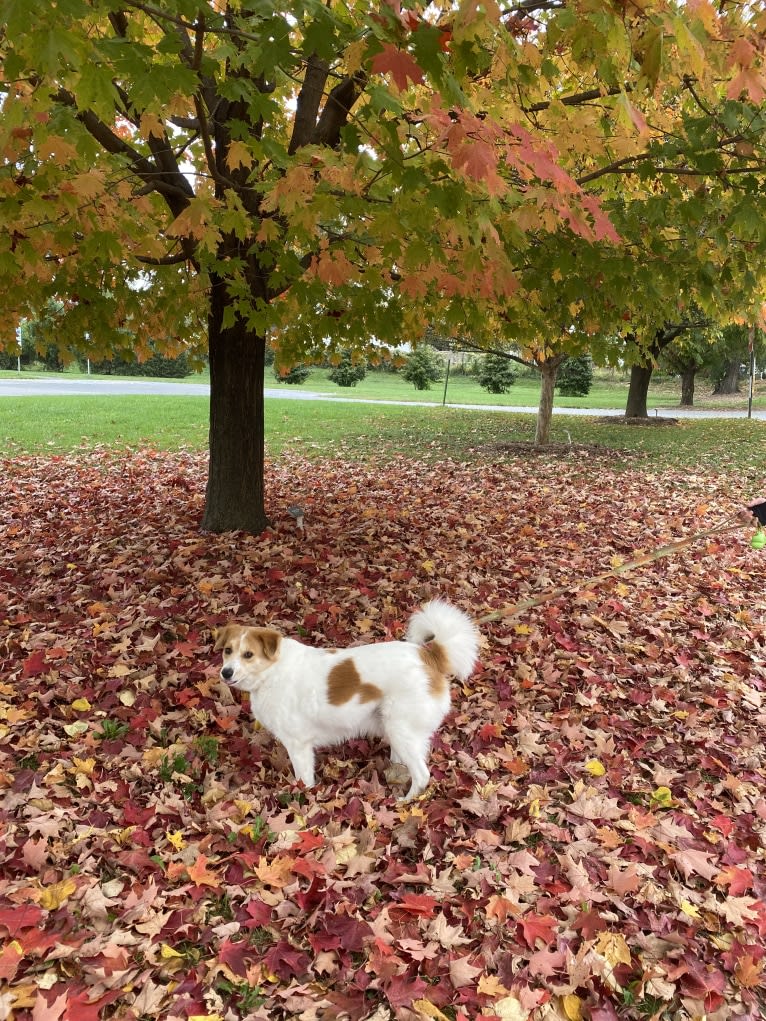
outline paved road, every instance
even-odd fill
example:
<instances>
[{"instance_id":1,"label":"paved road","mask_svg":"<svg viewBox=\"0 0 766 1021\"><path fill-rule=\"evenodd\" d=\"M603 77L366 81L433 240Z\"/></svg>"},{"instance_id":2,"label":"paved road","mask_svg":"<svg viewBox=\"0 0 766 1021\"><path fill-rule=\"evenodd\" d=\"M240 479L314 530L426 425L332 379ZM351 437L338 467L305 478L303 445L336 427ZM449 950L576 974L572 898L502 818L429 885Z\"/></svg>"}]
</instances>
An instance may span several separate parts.
<instances>
[{"instance_id":1,"label":"paved road","mask_svg":"<svg viewBox=\"0 0 766 1021\"><path fill-rule=\"evenodd\" d=\"M0 378L0 396L38 396L138 394L185 396L209 396L209 386L204 384L147 381L139 379L131 380L107 380L27 379L22 376L18 378ZM272 398L368 404L380 404L431 407L440 406L441 401L380 401L307 391L293 391L265 389L265 397ZM747 410L710 410L663 408L650 409L650 413L679 418L747 418ZM554 414L581 415L593 417L618 416L624 413L624 409L591 409L554 406ZM488 410L536 414L537 408L532 406L479 405L450 403L449 407L473 410ZM753 410L753 418L766 421L766 410Z\"/></svg>"}]
</instances>

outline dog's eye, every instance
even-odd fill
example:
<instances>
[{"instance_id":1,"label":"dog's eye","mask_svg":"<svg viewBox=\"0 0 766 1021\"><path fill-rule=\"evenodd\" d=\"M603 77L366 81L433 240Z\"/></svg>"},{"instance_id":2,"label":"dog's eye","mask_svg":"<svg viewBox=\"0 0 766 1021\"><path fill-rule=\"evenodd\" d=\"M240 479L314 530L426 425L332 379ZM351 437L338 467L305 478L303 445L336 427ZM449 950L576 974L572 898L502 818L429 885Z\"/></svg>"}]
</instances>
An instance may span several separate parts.
<instances>
[{"instance_id":1,"label":"dog's eye","mask_svg":"<svg viewBox=\"0 0 766 1021\"><path fill-rule=\"evenodd\" d=\"M231 655L232 651L232 646L228 646L223 649L225 655Z\"/></svg>"},{"instance_id":2,"label":"dog's eye","mask_svg":"<svg viewBox=\"0 0 766 1021\"><path fill-rule=\"evenodd\" d=\"M253 654L254 655L252 651L246 651L243 655L244 660L245 659L249 659L253 658Z\"/></svg>"}]
</instances>

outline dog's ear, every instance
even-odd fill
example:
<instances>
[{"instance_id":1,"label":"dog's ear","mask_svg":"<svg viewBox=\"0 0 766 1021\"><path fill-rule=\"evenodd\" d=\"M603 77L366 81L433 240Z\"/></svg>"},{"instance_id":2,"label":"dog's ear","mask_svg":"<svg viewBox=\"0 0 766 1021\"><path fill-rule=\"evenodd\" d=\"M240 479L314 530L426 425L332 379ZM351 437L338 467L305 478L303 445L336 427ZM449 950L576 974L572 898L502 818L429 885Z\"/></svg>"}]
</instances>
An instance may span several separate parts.
<instances>
[{"instance_id":1,"label":"dog's ear","mask_svg":"<svg viewBox=\"0 0 766 1021\"><path fill-rule=\"evenodd\" d=\"M280 633L272 629L259 629L258 636L262 645L265 657L270 660L277 660L282 637Z\"/></svg>"},{"instance_id":2,"label":"dog's ear","mask_svg":"<svg viewBox=\"0 0 766 1021\"><path fill-rule=\"evenodd\" d=\"M227 625L222 628L213 629L212 636L215 642L214 646L214 650L217 651L221 650L227 644L233 625Z\"/></svg>"}]
</instances>

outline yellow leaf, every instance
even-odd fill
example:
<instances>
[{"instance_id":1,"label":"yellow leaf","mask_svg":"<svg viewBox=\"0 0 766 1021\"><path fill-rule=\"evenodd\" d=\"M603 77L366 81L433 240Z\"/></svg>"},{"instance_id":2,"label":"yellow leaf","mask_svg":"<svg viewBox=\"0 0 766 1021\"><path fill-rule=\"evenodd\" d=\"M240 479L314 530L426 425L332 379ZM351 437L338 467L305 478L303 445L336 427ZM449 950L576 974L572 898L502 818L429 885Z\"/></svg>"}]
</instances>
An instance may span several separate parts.
<instances>
[{"instance_id":1,"label":"yellow leaf","mask_svg":"<svg viewBox=\"0 0 766 1021\"><path fill-rule=\"evenodd\" d=\"M153 136L160 139L164 136L165 130L164 125L160 117L153 113L145 112L141 115L140 122L140 131L143 138L147 139Z\"/></svg>"},{"instance_id":2,"label":"yellow leaf","mask_svg":"<svg viewBox=\"0 0 766 1021\"><path fill-rule=\"evenodd\" d=\"M541 806L539 798L534 798L529 804L528 811L529 815L533 818L539 818L541 811Z\"/></svg>"},{"instance_id":3,"label":"yellow leaf","mask_svg":"<svg viewBox=\"0 0 766 1021\"><path fill-rule=\"evenodd\" d=\"M672 792L667 786L660 786L652 793L650 801L652 808L671 808L673 803Z\"/></svg>"},{"instance_id":4,"label":"yellow leaf","mask_svg":"<svg viewBox=\"0 0 766 1021\"><path fill-rule=\"evenodd\" d=\"M424 571L429 574L433 574L435 570L435 563L431 560L427 560L422 562L421 566Z\"/></svg>"},{"instance_id":5,"label":"yellow leaf","mask_svg":"<svg viewBox=\"0 0 766 1021\"><path fill-rule=\"evenodd\" d=\"M501 996L508 993L508 989L504 986L496 975L483 975L479 980L477 990L479 994L491 996Z\"/></svg>"},{"instance_id":6,"label":"yellow leaf","mask_svg":"<svg viewBox=\"0 0 766 1021\"><path fill-rule=\"evenodd\" d=\"M253 157L245 143L236 139L229 146L226 158L227 167L231 170L235 170L241 167L247 169L251 167L253 163Z\"/></svg>"},{"instance_id":7,"label":"yellow leaf","mask_svg":"<svg viewBox=\"0 0 766 1021\"><path fill-rule=\"evenodd\" d=\"M515 633L519 635L528 635L532 633L532 629L529 625L523 624L516 624L514 628Z\"/></svg>"},{"instance_id":8,"label":"yellow leaf","mask_svg":"<svg viewBox=\"0 0 766 1021\"><path fill-rule=\"evenodd\" d=\"M223 1021L223 1017L219 1014L215 1014L197 1015L193 1015L189 1016L188 1021Z\"/></svg>"},{"instance_id":9,"label":"yellow leaf","mask_svg":"<svg viewBox=\"0 0 766 1021\"><path fill-rule=\"evenodd\" d=\"M618 964L625 964L629 965L631 962L631 953L623 936L619 933L601 932L596 941L595 948L608 962L613 968Z\"/></svg>"},{"instance_id":10,"label":"yellow leaf","mask_svg":"<svg viewBox=\"0 0 766 1021\"><path fill-rule=\"evenodd\" d=\"M79 712L84 712L89 711L92 707L89 701L85 698L79 698L71 703L71 708Z\"/></svg>"},{"instance_id":11,"label":"yellow leaf","mask_svg":"<svg viewBox=\"0 0 766 1021\"><path fill-rule=\"evenodd\" d=\"M69 877L59 882L42 888L36 898L40 906L48 910L56 910L64 904L77 889L77 885L73 878Z\"/></svg>"},{"instance_id":12,"label":"yellow leaf","mask_svg":"<svg viewBox=\"0 0 766 1021\"><path fill-rule=\"evenodd\" d=\"M179 959L184 956L164 942L160 948L160 955L164 960Z\"/></svg>"},{"instance_id":13,"label":"yellow leaf","mask_svg":"<svg viewBox=\"0 0 766 1021\"><path fill-rule=\"evenodd\" d=\"M590 759L585 765L586 770L594 777L599 777L605 775L606 770L603 764L597 759Z\"/></svg>"},{"instance_id":14,"label":"yellow leaf","mask_svg":"<svg viewBox=\"0 0 766 1021\"><path fill-rule=\"evenodd\" d=\"M96 758L81 759L77 757L72 757L73 767L70 768L70 772L76 775L83 775L88 776L92 775L96 762Z\"/></svg>"},{"instance_id":15,"label":"yellow leaf","mask_svg":"<svg viewBox=\"0 0 766 1021\"><path fill-rule=\"evenodd\" d=\"M118 696L120 702L127 707L131 707L135 703L136 697L136 693L128 689L121 692Z\"/></svg>"},{"instance_id":16,"label":"yellow leaf","mask_svg":"<svg viewBox=\"0 0 766 1021\"><path fill-rule=\"evenodd\" d=\"M685 900L680 903L680 909L684 914L693 919L698 920L701 918L699 910L692 904L688 901Z\"/></svg>"},{"instance_id":17,"label":"yellow leaf","mask_svg":"<svg viewBox=\"0 0 766 1021\"><path fill-rule=\"evenodd\" d=\"M449 1021L446 1015L441 1012L433 1003L425 999L413 1001L412 1007L424 1016L437 1019L437 1021Z\"/></svg>"},{"instance_id":18,"label":"yellow leaf","mask_svg":"<svg viewBox=\"0 0 766 1021\"><path fill-rule=\"evenodd\" d=\"M182 831L167 831L166 836L168 840L175 849L180 851L186 847L186 843Z\"/></svg>"},{"instance_id":19,"label":"yellow leaf","mask_svg":"<svg viewBox=\"0 0 766 1021\"><path fill-rule=\"evenodd\" d=\"M574 994L566 994L562 1000L562 1006L567 1018L571 1021L582 1021L582 1002L578 996Z\"/></svg>"}]
</instances>

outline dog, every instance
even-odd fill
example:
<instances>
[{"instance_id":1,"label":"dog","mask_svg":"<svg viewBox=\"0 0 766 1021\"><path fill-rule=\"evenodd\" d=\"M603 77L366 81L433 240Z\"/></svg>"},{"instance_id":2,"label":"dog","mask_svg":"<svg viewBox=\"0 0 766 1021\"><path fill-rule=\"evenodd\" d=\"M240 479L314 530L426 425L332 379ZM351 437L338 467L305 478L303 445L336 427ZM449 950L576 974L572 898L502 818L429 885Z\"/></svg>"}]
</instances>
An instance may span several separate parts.
<instances>
[{"instance_id":1,"label":"dog","mask_svg":"<svg viewBox=\"0 0 766 1021\"><path fill-rule=\"evenodd\" d=\"M248 627L231 623L214 633L216 651L223 650L222 679L233 688L249 693L252 716L286 747L296 778L308 788L315 786L315 749L361 736L381 737L390 745L392 761L405 765L411 777L410 788L401 800L408 801L423 793L431 777L427 763L432 738L450 708L449 676L464 680L473 672L478 656L479 634L471 619L447 601L433 600L414 613L409 622L405 640L363 645L337 651L308 646L267 627Z\"/></svg>"}]
</instances>

